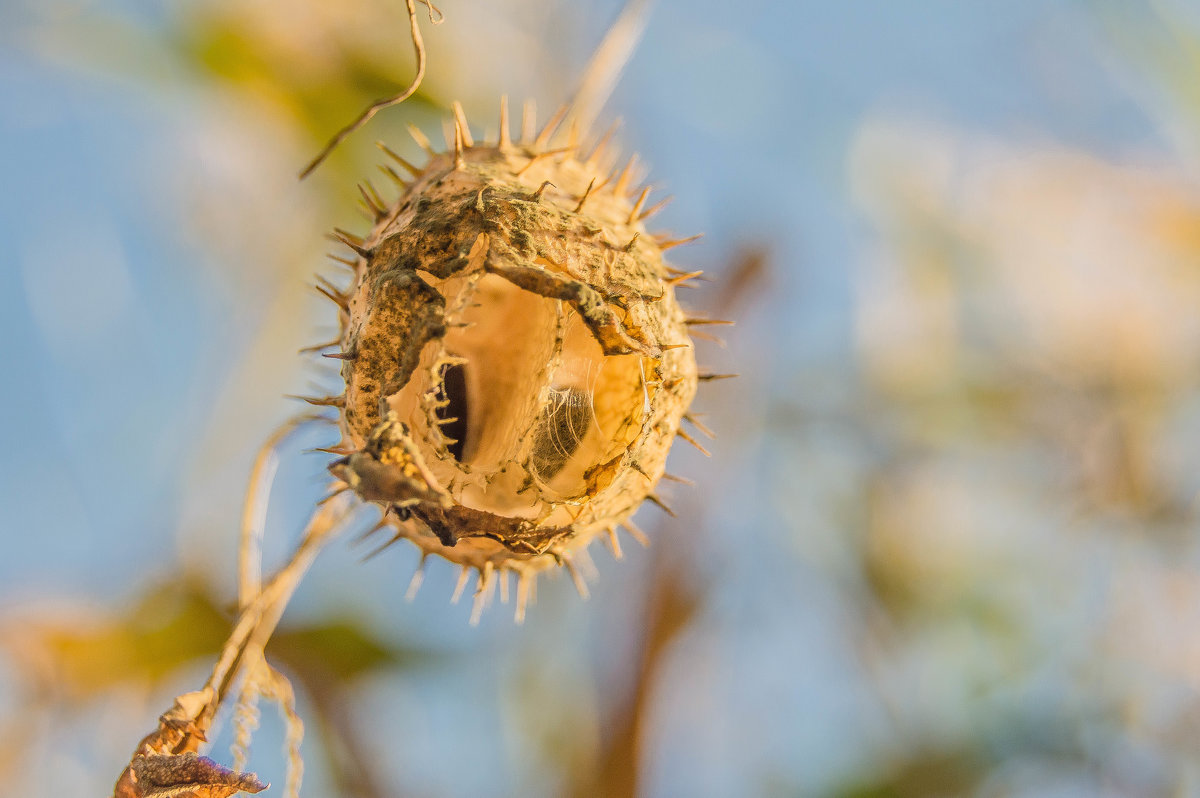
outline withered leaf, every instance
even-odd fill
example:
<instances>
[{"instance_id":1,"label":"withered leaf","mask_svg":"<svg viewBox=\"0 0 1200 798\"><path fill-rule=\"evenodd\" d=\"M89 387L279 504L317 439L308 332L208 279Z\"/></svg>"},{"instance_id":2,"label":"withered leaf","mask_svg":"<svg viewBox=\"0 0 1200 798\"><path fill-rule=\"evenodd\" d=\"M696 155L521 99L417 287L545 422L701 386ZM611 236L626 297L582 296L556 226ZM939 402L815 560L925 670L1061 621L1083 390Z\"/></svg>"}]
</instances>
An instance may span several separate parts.
<instances>
[{"instance_id":1,"label":"withered leaf","mask_svg":"<svg viewBox=\"0 0 1200 798\"><path fill-rule=\"evenodd\" d=\"M192 753L178 754L150 754L137 757L132 762L133 773L135 777L139 796L143 798L228 798L239 792L258 793L267 788L253 773L238 773L217 763L211 759Z\"/></svg>"}]
</instances>

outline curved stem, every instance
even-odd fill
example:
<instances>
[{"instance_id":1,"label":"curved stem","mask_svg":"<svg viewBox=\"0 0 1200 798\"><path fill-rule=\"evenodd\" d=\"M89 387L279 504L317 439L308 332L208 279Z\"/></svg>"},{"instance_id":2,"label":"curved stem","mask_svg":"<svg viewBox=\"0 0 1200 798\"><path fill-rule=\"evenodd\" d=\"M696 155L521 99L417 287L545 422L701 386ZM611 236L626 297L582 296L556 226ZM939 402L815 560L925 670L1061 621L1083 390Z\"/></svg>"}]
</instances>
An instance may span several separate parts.
<instances>
[{"instance_id":1,"label":"curved stem","mask_svg":"<svg viewBox=\"0 0 1200 798\"><path fill-rule=\"evenodd\" d=\"M405 0L410 24L410 31L416 59L416 73L411 83L401 92L393 96L375 101L354 120L335 134L317 156L301 172L299 177L302 181L317 168L342 141L369 121L378 111L404 101L414 94L422 82L425 74L426 64L425 48L418 23L414 0ZM422 0L429 8L431 21L437 24L433 16L436 7L426 0Z\"/></svg>"},{"instance_id":2,"label":"curved stem","mask_svg":"<svg viewBox=\"0 0 1200 798\"><path fill-rule=\"evenodd\" d=\"M294 433L306 424L319 420L327 420L325 416L314 414L296 415L287 420L266 439L256 455L251 471L241 519L238 556L238 609L244 608L261 590L262 578L262 560L261 543L264 532L267 503L278 465L278 448Z\"/></svg>"},{"instance_id":3,"label":"curved stem","mask_svg":"<svg viewBox=\"0 0 1200 798\"><path fill-rule=\"evenodd\" d=\"M262 650L276 627L287 604L320 550L335 537L342 521L346 518L345 507L350 500L332 501L317 507L308 523L303 537L290 559L265 584L253 599L244 605L213 669L202 690L177 697L174 706L160 718L159 727L140 742L114 788L114 798L137 798L140 794L133 775L133 762L148 752L178 754L196 750L203 741L215 715L229 695L233 685L247 668L260 662Z\"/></svg>"}]
</instances>

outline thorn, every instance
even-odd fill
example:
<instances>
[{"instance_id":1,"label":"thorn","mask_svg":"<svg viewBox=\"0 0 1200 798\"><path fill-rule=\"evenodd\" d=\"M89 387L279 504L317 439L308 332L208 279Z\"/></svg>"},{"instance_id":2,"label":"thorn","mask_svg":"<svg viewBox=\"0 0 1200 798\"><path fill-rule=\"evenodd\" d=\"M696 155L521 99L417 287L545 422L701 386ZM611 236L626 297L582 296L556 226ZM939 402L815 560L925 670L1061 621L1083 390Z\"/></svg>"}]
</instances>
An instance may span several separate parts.
<instances>
[{"instance_id":1,"label":"thorn","mask_svg":"<svg viewBox=\"0 0 1200 798\"><path fill-rule=\"evenodd\" d=\"M475 593L474 598L470 604L470 619L467 623L473 626L478 626L480 618L484 617L484 594L484 577L480 573L479 580L479 587L475 587Z\"/></svg>"},{"instance_id":2,"label":"thorn","mask_svg":"<svg viewBox=\"0 0 1200 798\"><path fill-rule=\"evenodd\" d=\"M549 142L569 110L569 106L565 104L560 107L548 121L539 134L534 142L534 146L539 149L545 147Z\"/></svg>"},{"instance_id":3,"label":"thorn","mask_svg":"<svg viewBox=\"0 0 1200 798\"><path fill-rule=\"evenodd\" d=\"M705 373L698 374L698 380L704 382L741 377L740 374L727 374Z\"/></svg>"},{"instance_id":4,"label":"thorn","mask_svg":"<svg viewBox=\"0 0 1200 798\"><path fill-rule=\"evenodd\" d=\"M647 500L655 504L673 518L678 518L677 514L659 497L653 493L647 494Z\"/></svg>"},{"instance_id":5,"label":"thorn","mask_svg":"<svg viewBox=\"0 0 1200 798\"><path fill-rule=\"evenodd\" d=\"M586 583L579 569L574 562L569 556L563 555L561 559L571 578L577 591L583 600L587 600L590 594Z\"/></svg>"},{"instance_id":6,"label":"thorn","mask_svg":"<svg viewBox=\"0 0 1200 798\"><path fill-rule=\"evenodd\" d=\"M377 141L376 146L390 158L415 177L422 175L422 170L415 166L390 148L383 141Z\"/></svg>"},{"instance_id":7,"label":"thorn","mask_svg":"<svg viewBox=\"0 0 1200 798\"><path fill-rule=\"evenodd\" d=\"M589 183L584 193L581 197L575 209L575 213L581 212L587 199L588 199L595 185L596 179L593 177Z\"/></svg>"},{"instance_id":8,"label":"thorn","mask_svg":"<svg viewBox=\"0 0 1200 798\"><path fill-rule=\"evenodd\" d=\"M469 620L469 626L476 627L480 622L485 601L484 594L480 592L476 592L473 599L471 612Z\"/></svg>"},{"instance_id":9,"label":"thorn","mask_svg":"<svg viewBox=\"0 0 1200 798\"><path fill-rule=\"evenodd\" d=\"M376 200L366 189L362 183L357 185L360 194L370 211L374 215L376 222L387 216L387 209L376 203Z\"/></svg>"},{"instance_id":10,"label":"thorn","mask_svg":"<svg viewBox=\"0 0 1200 798\"><path fill-rule=\"evenodd\" d=\"M398 532L385 542L369 552L361 558L360 563L364 563L370 561L400 540L404 538L403 534Z\"/></svg>"},{"instance_id":11,"label":"thorn","mask_svg":"<svg viewBox=\"0 0 1200 798\"><path fill-rule=\"evenodd\" d=\"M365 259L369 259L372 254L372 250L365 248L363 239L340 229L335 228L334 233L334 239L347 246Z\"/></svg>"},{"instance_id":12,"label":"thorn","mask_svg":"<svg viewBox=\"0 0 1200 798\"><path fill-rule=\"evenodd\" d=\"M452 108L455 119L455 125L465 147L470 148L475 146L463 108L459 101L453 101Z\"/></svg>"},{"instance_id":13,"label":"thorn","mask_svg":"<svg viewBox=\"0 0 1200 798\"><path fill-rule=\"evenodd\" d=\"M607 537L607 542L615 560L619 561L623 559L623 554L617 531L615 526L611 526L606 529Z\"/></svg>"},{"instance_id":14,"label":"thorn","mask_svg":"<svg viewBox=\"0 0 1200 798\"><path fill-rule=\"evenodd\" d=\"M534 99L528 99L523 103L521 129L521 144L532 144L536 122L536 105Z\"/></svg>"},{"instance_id":15,"label":"thorn","mask_svg":"<svg viewBox=\"0 0 1200 798\"><path fill-rule=\"evenodd\" d=\"M348 303L350 295L340 290L326 278L319 274L315 274L314 277L318 284L323 287L335 296L339 301Z\"/></svg>"},{"instance_id":16,"label":"thorn","mask_svg":"<svg viewBox=\"0 0 1200 798\"><path fill-rule=\"evenodd\" d=\"M698 271L682 273L672 277L668 278L664 281L669 285L674 286L679 285L703 275L703 270L696 270Z\"/></svg>"},{"instance_id":17,"label":"thorn","mask_svg":"<svg viewBox=\"0 0 1200 798\"><path fill-rule=\"evenodd\" d=\"M703 237L703 232L686 238L660 241L658 243L659 248L663 251L695 241Z\"/></svg>"},{"instance_id":18,"label":"thorn","mask_svg":"<svg viewBox=\"0 0 1200 798\"><path fill-rule=\"evenodd\" d=\"M317 506L323 506L350 489L348 485L344 485L328 494L317 502Z\"/></svg>"},{"instance_id":19,"label":"thorn","mask_svg":"<svg viewBox=\"0 0 1200 798\"><path fill-rule=\"evenodd\" d=\"M640 464L635 461L630 463L631 467L650 482L653 482L653 480L649 474L644 470Z\"/></svg>"},{"instance_id":20,"label":"thorn","mask_svg":"<svg viewBox=\"0 0 1200 798\"><path fill-rule=\"evenodd\" d=\"M642 191L631 210L626 223L631 224L638 220L640 212L648 195L651 191L651 187L647 185Z\"/></svg>"},{"instance_id":21,"label":"thorn","mask_svg":"<svg viewBox=\"0 0 1200 798\"><path fill-rule=\"evenodd\" d=\"M470 625L477 626L481 618L482 612L485 607L489 603L494 584L493 580L494 564L489 560L484 563L483 569L479 571L477 587L475 592L470 621Z\"/></svg>"},{"instance_id":22,"label":"thorn","mask_svg":"<svg viewBox=\"0 0 1200 798\"><path fill-rule=\"evenodd\" d=\"M501 603L506 604L509 602L509 569L503 568L498 571L499 591L500 599Z\"/></svg>"},{"instance_id":23,"label":"thorn","mask_svg":"<svg viewBox=\"0 0 1200 798\"><path fill-rule=\"evenodd\" d=\"M410 602L414 599L423 581L425 565L428 555L427 553L422 553L421 557L408 586L405 595L405 599Z\"/></svg>"},{"instance_id":24,"label":"thorn","mask_svg":"<svg viewBox=\"0 0 1200 798\"><path fill-rule=\"evenodd\" d=\"M476 592L488 593L494 584L493 579L496 573L494 563L490 560L485 560L483 568L479 573L479 581Z\"/></svg>"},{"instance_id":25,"label":"thorn","mask_svg":"<svg viewBox=\"0 0 1200 798\"><path fill-rule=\"evenodd\" d=\"M287 394L285 398L300 400L315 406L325 406L341 408L345 406L345 395L325 397L312 397Z\"/></svg>"},{"instance_id":26,"label":"thorn","mask_svg":"<svg viewBox=\"0 0 1200 798\"><path fill-rule=\"evenodd\" d=\"M606 187L609 182L610 182L611 176L607 176L597 184L593 190L593 193L597 194Z\"/></svg>"},{"instance_id":27,"label":"thorn","mask_svg":"<svg viewBox=\"0 0 1200 798\"><path fill-rule=\"evenodd\" d=\"M585 162L588 167L594 169L601 158L607 149L613 136L622 122L618 119L613 122L597 143L590 154L587 157Z\"/></svg>"},{"instance_id":28,"label":"thorn","mask_svg":"<svg viewBox=\"0 0 1200 798\"><path fill-rule=\"evenodd\" d=\"M626 252L632 252L636 241L638 240L641 234L640 232L635 232L633 236L630 240L622 249Z\"/></svg>"},{"instance_id":29,"label":"thorn","mask_svg":"<svg viewBox=\"0 0 1200 798\"><path fill-rule=\"evenodd\" d=\"M625 196L630 180L631 180L634 167L637 161L637 155L635 152L631 157L617 179L618 180L613 188L613 194L620 196Z\"/></svg>"},{"instance_id":30,"label":"thorn","mask_svg":"<svg viewBox=\"0 0 1200 798\"><path fill-rule=\"evenodd\" d=\"M537 162L550 157L571 152L572 148L568 147L553 150L549 150L532 155L529 160L516 174L518 177L522 175Z\"/></svg>"},{"instance_id":31,"label":"thorn","mask_svg":"<svg viewBox=\"0 0 1200 798\"><path fill-rule=\"evenodd\" d=\"M693 328L690 332L692 338L711 341L724 348L727 346L725 339L707 332Z\"/></svg>"},{"instance_id":32,"label":"thorn","mask_svg":"<svg viewBox=\"0 0 1200 798\"><path fill-rule=\"evenodd\" d=\"M626 520L621 524L632 537L642 546L648 548L650 544L648 536L638 527L632 521Z\"/></svg>"},{"instance_id":33,"label":"thorn","mask_svg":"<svg viewBox=\"0 0 1200 798\"><path fill-rule=\"evenodd\" d=\"M659 347L661 351L668 351L683 348L687 348L691 345L687 343L681 343L677 344L670 344L662 345Z\"/></svg>"},{"instance_id":34,"label":"thorn","mask_svg":"<svg viewBox=\"0 0 1200 798\"><path fill-rule=\"evenodd\" d=\"M302 348L297 351L301 354L316 352L334 346L340 346L341 343L340 338L334 340Z\"/></svg>"},{"instance_id":35,"label":"thorn","mask_svg":"<svg viewBox=\"0 0 1200 798\"><path fill-rule=\"evenodd\" d=\"M363 246L366 241L362 237L339 228L334 228L333 232L326 235L327 239L336 241L341 243L343 239L349 240L356 246Z\"/></svg>"},{"instance_id":36,"label":"thorn","mask_svg":"<svg viewBox=\"0 0 1200 798\"><path fill-rule=\"evenodd\" d=\"M706 456L711 457L711 453L707 449L688 433L681 428L677 430L676 435L691 444Z\"/></svg>"},{"instance_id":37,"label":"thorn","mask_svg":"<svg viewBox=\"0 0 1200 798\"><path fill-rule=\"evenodd\" d=\"M589 551L590 543L584 545L573 552L573 556L586 581L596 582L600 579L600 574Z\"/></svg>"},{"instance_id":38,"label":"thorn","mask_svg":"<svg viewBox=\"0 0 1200 798\"><path fill-rule=\"evenodd\" d=\"M695 426L698 431L711 440L715 440L716 437L714 432L704 424L698 420L694 414L690 413L685 413L683 418L694 426Z\"/></svg>"},{"instance_id":39,"label":"thorn","mask_svg":"<svg viewBox=\"0 0 1200 798\"><path fill-rule=\"evenodd\" d=\"M335 304L341 312L348 313L348 303L339 295L333 293L323 286L316 285L312 287L316 292L327 298Z\"/></svg>"},{"instance_id":40,"label":"thorn","mask_svg":"<svg viewBox=\"0 0 1200 798\"><path fill-rule=\"evenodd\" d=\"M362 197L362 202L365 202L378 221L388 214L388 209L383 199L371 184L371 180L365 180L359 183L359 192Z\"/></svg>"},{"instance_id":41,"label":"thorn","mask_svg":"<svg viewBox=\"0 0 1200 798\"><path fill-rule=\"evenodd\" d=\"M347 456L356 452L356 449L349 449L338 447L313 447L304 451L307 453L324 453L342 456Z\"/></svg>"},{"instance_id":42,"label":"thorn","mask_svg":"<svg viewBox=\"0 0 1200 798\"><path fill-rule=\"evenodd\" d=\"M437 152L432 147L429 140L421 130L411 123L408 126L409 133L420 148L431 156L436 156Z\"/></svg>"},{"instance_id":43,"label":"thorn","mask_svg":"<svg viewBox=\"0 0 1200 798\"><path fill-rule=\"evenodd\" d=\"M663 479L685 485L694 487L696 483L692 480L684 477L664 472Z\"/></svg>"},{"instance_id":44,"label":"thorn","mask_svg":"<svg viewBox=\"0 0 1200 798\"><path fill-rule=\"evenodd\" d=\"M674 199L673 195L670 195L661 200L637 217L636 221L643 221L656 214L664 208Z\"/></svg>"},{"instance_id":45,"label":"thorn","mask_svg":"<svg viewBox=\"0 0 1200 798\"><path fill-rule=\"evenodd\" d=\"M546 188L547 187L557 187L553 183L547 180L542 183L539 187L530 197L531 200L539 203Z\"/></svg>"},{"instance_id":46,"label":"thorn","mask_svg":"<svg viewBox=\"0 0 1200 798\"><path fill-rule=\"evenodd\" d=\"M462 169L465 165L464 153L466 148L466 141L469 136L464 130L457 115L454 117L454 132L453 137L454 159L454 169Z\"/></svg>"},{"instance_id":47,"label":"thorn","mask_svg":"<svg viewBox=\"0 0 1200 798\"><path fill-rule=\"evenodd\" d=\"M387 203L376 189L369 179L365 179L363 182L378 206L386 208Z\"/></svg>"},{"instance_id":48,"label":"thorn","mask_svg":"<svg viewBox=\"0 0 1200 798\"><path fill-rule=\"evenodd\" d=\"M517 625L523 624L526 613L526 609L530 599L531 589L531 583L535 584L536 575L522 569L518 574L515 601L514 620Z\"/></svg>"},{"instance_id":49,"label":"thorn","mask_svg":"<svg viewBox=\"0 0 1200 798\"><path fill-rule=\"evenodd\" d=\"M456 604L463 594L469 574L469 566L464 565L461 568L460 574L450 601L451 604Z\"/></svg>"},{"instance_id":50,"label":"thorn","mask_svg":"<svg viewBox=\"0 0 1200 798\"><path fill-rule=\"evenodd\" d=\"M511 147L512 142L510 136L509 123L508 99L507 95L501 95L499 113L499 132L498 147L503 150Z\"/></svg>"},{"instance_id":51,"label":"thorn","mask_svg":"<svg viewBox=\"0 0 1200 798\"><path fill-rule=\"evenodd\" d=\"M338 360L347 361L355 360L358 355L354 353L338 352L336 353L323 353L321 357Z\"/></svg>"},{"instance_id":52,"label":"thorn","mask_svg":"<svg viewBox=\"0 0 1200 798\"><path fill-rule=\"evenodd\" d=\"M356 261L349 259L333 253L327 253L325 256L338 263L342 264L356 270L357 265Z\"/></svg>"},{"instance_id":53,"label":"thorn","mask_svg":"<svg viewBox=\"0 0 1200 798\"><path fill-rule=\"evenodd\" d=\"M377 168L385 175L397 185L400 189L405 190L412 184L402 178L392 167L386 164L380 164Z\"/></svg>"},{"instance_id":54,"label":"thorn","mask_svg":"<svg viewBox=\"0 0 1200 798\"><path fill-rule=\"evenodd\" d=\"M731 326L735 324L735 321L703 318L687 318L684 323L690 326L711 325L716 325Z\"/></svg>"},{"instance_id":55,"label":"thorn","mask_svg":"<svg viewBox=\"0 0 1200 798\"><path fill-rule=\"evenodd\" d=\"M381 529L389 525L388 518L388 513L385 507L384 513L379 521L374 525L359 535L352 541L352 545L358 545L365 541Z\"/></svg>"}]
</instances>

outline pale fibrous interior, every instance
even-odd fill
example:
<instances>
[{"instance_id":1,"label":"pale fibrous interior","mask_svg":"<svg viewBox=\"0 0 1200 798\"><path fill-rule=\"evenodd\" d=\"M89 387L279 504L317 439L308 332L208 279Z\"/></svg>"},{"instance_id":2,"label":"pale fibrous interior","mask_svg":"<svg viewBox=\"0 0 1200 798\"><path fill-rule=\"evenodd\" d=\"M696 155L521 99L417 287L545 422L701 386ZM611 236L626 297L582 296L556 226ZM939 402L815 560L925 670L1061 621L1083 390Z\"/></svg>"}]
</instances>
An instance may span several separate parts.
<instances>
[{"instance_id":1,"label":"pale fibrous interior","mask_svg":"<svg viewBox=\"0 0 1200 798\"><path fill-rule=\"evenodd\" d=\"M580 504L596 489L595 467L621 457L637 438L648 413L644 366L640 355L606 356L591 331L567 303L526 291L496 275L475 275L469 278L453 277L436 286L446 298L448 329L444 339L428 343L413 378L388 403L418 433L415 437L433 475L462 505L510 517L568 523L570 512L554 506Z\"/></svg>"}]
</instances>

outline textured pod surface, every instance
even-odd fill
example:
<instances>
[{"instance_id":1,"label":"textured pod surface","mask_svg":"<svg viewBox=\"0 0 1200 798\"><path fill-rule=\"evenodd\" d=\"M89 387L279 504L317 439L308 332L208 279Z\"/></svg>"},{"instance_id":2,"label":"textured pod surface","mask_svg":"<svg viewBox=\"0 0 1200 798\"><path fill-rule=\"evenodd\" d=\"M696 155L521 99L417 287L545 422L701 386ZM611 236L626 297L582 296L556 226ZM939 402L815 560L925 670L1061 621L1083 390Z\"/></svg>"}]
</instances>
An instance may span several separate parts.
<instances>
[{"instance_id":1,"label":"textured pod surface","mask_svg":"<svg viewBox=\"0 0 1200 798\"><path fill-rule=\"evenodd\" d=\"M687 277L663 263L664 244L643 229L645 190L631 186L634 163L610 171L603 144L584 158L571 141L554 141L555 119L535 137L530 130L516 143L509 141L504 107L498 143L475 145L458 106L449 151L437 154L415 133L431 157L420 169L392 155L412 177L391 206L364 194L378 221L366 238L343 237L357 253L352 287L334 298L343 307L341 342L345 395L340 399L343 448L350 453L331 467L363 500L382 503L395 536L479 573L478 600L487 601L493 576L519 573L518 617L522 613L529 577L548 567L566 565L583 592L580 564L587 568L586 547L601 533L611 536L653 492L698 382L694 352L674 286Z\"/></svg>"}]
</instances>

